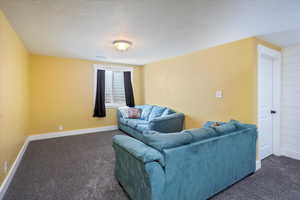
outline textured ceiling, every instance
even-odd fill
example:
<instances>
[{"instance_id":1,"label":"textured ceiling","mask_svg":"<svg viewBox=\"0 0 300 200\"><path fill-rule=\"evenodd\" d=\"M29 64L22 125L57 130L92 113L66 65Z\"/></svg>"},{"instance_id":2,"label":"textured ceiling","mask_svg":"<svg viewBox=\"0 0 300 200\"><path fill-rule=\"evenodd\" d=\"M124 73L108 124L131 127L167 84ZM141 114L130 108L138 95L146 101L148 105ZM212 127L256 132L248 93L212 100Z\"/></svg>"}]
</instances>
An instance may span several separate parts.
<instances>
[{"instance_id":1,"label":"textured ceiling","mask_svg":"<svg viewBox=\"0 0 300 200\"><path fill-rule=\"evenodd\" d=\"M300 28L300 0L294 0L163 0L0 0L0 7L4 12L15 29L32 53L59 56L135 64L143 64L174 56L185 54L197 50L252 36L260 35ZM112 42L117 39L127 39L133 42L133 47L126 52L117 52L113 47Z\"/></svg>"}]
</instances>

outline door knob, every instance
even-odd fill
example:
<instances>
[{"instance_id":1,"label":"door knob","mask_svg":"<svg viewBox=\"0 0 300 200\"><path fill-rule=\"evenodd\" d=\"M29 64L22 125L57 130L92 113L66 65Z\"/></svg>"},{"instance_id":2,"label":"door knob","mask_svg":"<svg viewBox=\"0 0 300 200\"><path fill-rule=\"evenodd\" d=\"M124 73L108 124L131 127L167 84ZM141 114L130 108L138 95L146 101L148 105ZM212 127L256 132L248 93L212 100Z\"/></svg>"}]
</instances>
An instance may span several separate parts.
<instances>
[{"instance_id":1,"label":"door knob","mask_svg":"<svg viewBox=\"0 0 300 200\"><path fill-rule=\"evenodd\" d=\"M276 111L275 110L271 110L270 113L272 114L276 114Z\"/></svg>"}]
</instances>

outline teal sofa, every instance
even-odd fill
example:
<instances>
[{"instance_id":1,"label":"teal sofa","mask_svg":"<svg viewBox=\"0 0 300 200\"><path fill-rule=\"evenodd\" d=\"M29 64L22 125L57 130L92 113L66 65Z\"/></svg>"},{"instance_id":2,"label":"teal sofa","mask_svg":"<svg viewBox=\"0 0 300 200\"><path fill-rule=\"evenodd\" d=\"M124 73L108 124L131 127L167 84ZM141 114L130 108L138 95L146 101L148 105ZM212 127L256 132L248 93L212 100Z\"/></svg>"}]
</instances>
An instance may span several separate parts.
<instances>
[{"instance_id":1,"label":"teal sofa","mask_svg":"<svg viewBox=\"0 0 300 200\"><path fill-rule=\"evenodd\" d=\"M115 151L116 160L115 167L115 175L117 179L132 200L203 200L207 199L245 177L255 172L256 166L256 150L257 130L255 125L243 124L236 121L231 121L218 127L211 127L209 121L203 128L187 130L179 132L164 134L151 131L144 135L143 142L124 135L116 135L113 139L113 147Z\"/></svg>"},{"instance_id":2,"label":"teal sofa","mask_svg":"<svg viewBox=\"0 0 300 200\"><path fill-rule=\"evenodd\" d=\"M119 110L117 112L118 128L133 137L141 141L144 133L151 131L156 131L166 133L177 132L183 130L184 114L182 113L177 113L173 110L169 108L160 106L152 105L140 105L134 107L141 109L141 119L133 119L123 118L123 117Z\"/></svg>"}]
</instances>

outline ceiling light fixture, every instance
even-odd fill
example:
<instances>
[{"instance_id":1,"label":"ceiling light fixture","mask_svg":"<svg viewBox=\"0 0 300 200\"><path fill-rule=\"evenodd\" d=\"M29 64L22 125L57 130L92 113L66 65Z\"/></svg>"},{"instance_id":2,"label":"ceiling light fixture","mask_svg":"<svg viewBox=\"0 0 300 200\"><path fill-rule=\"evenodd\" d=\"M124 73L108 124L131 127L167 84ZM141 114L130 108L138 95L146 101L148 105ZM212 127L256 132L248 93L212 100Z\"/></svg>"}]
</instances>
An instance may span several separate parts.
<instances>
[{"instance_id":1,"label":"ceiling light fixture","mask_svg":"<svg viewBox=\"0 0 300 200\"><path fill-rule=\"evenodd\" d=\"M132 42L124 40L116 40L112 42L114 43L113 44L117 50L122 51L126 51L132 44Z\"/></svg>"}]
</instances>

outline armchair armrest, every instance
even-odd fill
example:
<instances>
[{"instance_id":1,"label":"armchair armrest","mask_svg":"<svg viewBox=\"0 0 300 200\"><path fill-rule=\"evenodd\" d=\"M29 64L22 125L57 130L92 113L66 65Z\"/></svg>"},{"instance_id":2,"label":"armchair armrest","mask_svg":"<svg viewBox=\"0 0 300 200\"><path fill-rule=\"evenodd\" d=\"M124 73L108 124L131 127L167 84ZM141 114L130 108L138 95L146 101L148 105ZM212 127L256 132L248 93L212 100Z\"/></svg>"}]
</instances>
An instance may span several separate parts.
<instances>
[{"instance_id":1,"label":"armchair armrest","mask_svg":"<svg viewBox=\"0 0 300 200\"><path fill-rule=\"evenodd\" d=\"M155 130L155 131L168 133L173 132L178 132L182 131L183 127L184 118L184 114L182 113L175 113L163 117L159 117L154 119L149 122L149 129L151 130Z\"/></svg>"},{"instance_id":2,"label":"armchair armrest","mask_svg":"<svg viewBox=\"0 0 300 200\"><path fill-rule=\"evenodd\" d=\"M119 148L125 151L133 156L137 159L144 163L154 162L158 162L163 166L165 165L164 158L162 154L160 152L153 148L131 137L123 135L117 135L113 137L113 146L115 150Z\"/></svg>"}]
</instances>

